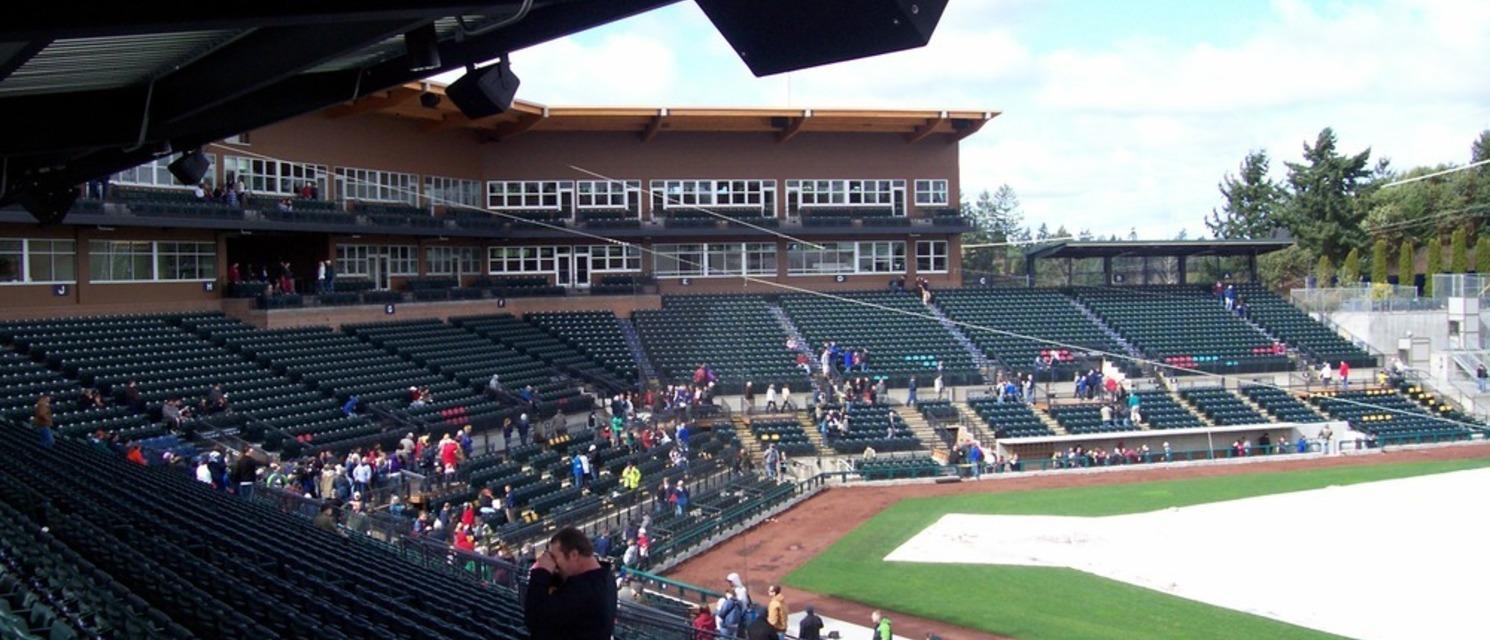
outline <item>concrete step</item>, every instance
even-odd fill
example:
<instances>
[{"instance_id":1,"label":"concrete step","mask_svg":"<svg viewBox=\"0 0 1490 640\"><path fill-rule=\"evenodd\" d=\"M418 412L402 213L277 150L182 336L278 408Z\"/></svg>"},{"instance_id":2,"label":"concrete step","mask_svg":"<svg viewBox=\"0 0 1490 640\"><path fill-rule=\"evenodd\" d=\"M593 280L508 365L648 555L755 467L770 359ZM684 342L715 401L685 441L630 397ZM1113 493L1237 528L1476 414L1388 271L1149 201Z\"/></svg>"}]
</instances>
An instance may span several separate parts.
<instances>
[{"instance_id":1,"label":"concrete step","mask_svg":"<svg viewBox=\"0 0 1490 640\"><path fill-rule=\"evenodd\" d=\"M1196 406L1181 395L1175 389L1170 389L1169 393L1174 400L1198 419L1205 425L1210 426L1217 426L1216 423L1212 420Z\"/></svg>"},{"instance_id":2,"label":"concrete step","mask_svg":"<svg viewBox=\"0 0 1490 640\"><path fill-rule=\"evenodd\" d=\"M819 456L829 456L837 454L832 448L828 446L818 429L817 425L813 424L811 414L804 412L800 412L797 417L798 421L806 433L809 440L816 449Z\"/></svg>"},{"instance_id":3,"label":"concrete step","mask_svg":"<svg viewBox=\"0 0 1490 640\"><path fill-rule=\"evenodd\" d=\"M1238 390L1230 390L1242 403L1266 418L1271 422L1279 422L1278 418L1266 410L1259 404L1254 401L1248 396Z\"/></svg>"},{"instance_id":4,"label":"concrete step","mask_svg":"<svg viewBox=\"0 0 1490 640\"><path fill-rule=\"evenodd\" d=\"M752 458L758 461L764 448L755 435L750 429L743 417L736 415L731 420L731 424L737 435L742 446Z\"/></svg>"},{"instance_id":5,"label":"concrete step","mask_svg":"<svg viewBox=\"0 0 1490 640\"><path fill-rule=\"evenodd\" d=\"M1057 435L1071 435L1046 409L1042 409L1037 406L1032 406L1032 409L1036 416L1050 429Z\"/></svg>"},{"instance_id":6,"label":"concrete step","mask_svg":"<svg viewBox=\"0 0 1490 640\"><path fill-rule=\"evenodd\" d=\"M916 409L902 405L897 405L893 409L905 423L912 432L926 447L932 451L933 456L946 456L950 453L949 448L931 425Z\"/></svg>"},{"instance_id":7,"label":"concrete step","mask_svg":"<svg viewBox=\"0 0 1490 640\"><path fill-rule=\"evenodd\" d=\"M990 450L996 439L985 423L966 402L955 401L951 404L958 412L960 421L985 450Z\"/></svg>"}]
</instances>

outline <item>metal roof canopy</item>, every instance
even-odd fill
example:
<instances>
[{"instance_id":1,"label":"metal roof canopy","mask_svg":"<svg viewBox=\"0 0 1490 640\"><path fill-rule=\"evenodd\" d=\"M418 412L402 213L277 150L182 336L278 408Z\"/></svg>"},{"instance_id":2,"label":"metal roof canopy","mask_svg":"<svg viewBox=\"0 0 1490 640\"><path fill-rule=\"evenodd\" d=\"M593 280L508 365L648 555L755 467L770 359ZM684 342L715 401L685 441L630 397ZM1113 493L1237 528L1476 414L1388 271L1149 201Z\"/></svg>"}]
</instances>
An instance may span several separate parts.
<instances>
[{"instance_id":1,"label":"metal roof canopy","mask_svg":"<svg viewBox=\"0 0 1490 640\"><path fill-rule=\"evenodd\" d=\"M1293 244L1291 240L1176 240L1172 241L1062 241L1033 248L1024 255L1027 260L1070 258L1076 259L1133 256L1162 256L1184 257L1207 256L1238 256L1259 255L1283 249Z\"/></svg>"},{"instance_id":2,"label":"metal roof canopy","mask_svg":"<svg viewBox=\"0 0 1490 640\"><path fill-rule=\"evenodd\" d=\"M30 3L9 11L0 31L0 202L61 199L74 185L154 159L418 79L507 55L511 52L676 2L672 0L533 0L521 20L498 26L521 12L524 1L468 2L389 0L328 0L310 3L231 3L224 5L149 3L106 3L80 10L68 3ZM441 67L413 72L401 36L430 23L436 27ZM457 15L463 17L469 29L458 39Z\"/></svg>"}]
</instances>

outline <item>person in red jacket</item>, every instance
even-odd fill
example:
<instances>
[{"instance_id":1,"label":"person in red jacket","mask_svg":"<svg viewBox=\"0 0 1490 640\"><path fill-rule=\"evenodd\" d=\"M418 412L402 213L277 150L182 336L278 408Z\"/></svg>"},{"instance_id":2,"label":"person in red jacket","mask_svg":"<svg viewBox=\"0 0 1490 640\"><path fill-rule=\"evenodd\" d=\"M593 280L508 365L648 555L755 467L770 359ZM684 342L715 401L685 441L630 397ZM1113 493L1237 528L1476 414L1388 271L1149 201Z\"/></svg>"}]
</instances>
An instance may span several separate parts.
<instances>
[{"instance_id":1,"label":"person in red jacket","mask_svg":"<svg viewBox=\"0 0 1490 640\"><path fill-rule=\"evenodd\" d=\"M717 629L714 618L707 604L700 604L696 609L694 618L692 622L692 626L695 632L694 636L696 640L715 640Z\"/></svg>"},{"instance_id":2,"label":"person in red jacket","mask_svg":"<svg viewBox=\"0 0 1490 640\"><path fill-rule=\"evenodd\" d=\"M1348 384L1350 369L1348 363L1342 360L1339 365L1338 369L1338 373L1342 389L1348 389Z\"/></svg>"}]
</instances>

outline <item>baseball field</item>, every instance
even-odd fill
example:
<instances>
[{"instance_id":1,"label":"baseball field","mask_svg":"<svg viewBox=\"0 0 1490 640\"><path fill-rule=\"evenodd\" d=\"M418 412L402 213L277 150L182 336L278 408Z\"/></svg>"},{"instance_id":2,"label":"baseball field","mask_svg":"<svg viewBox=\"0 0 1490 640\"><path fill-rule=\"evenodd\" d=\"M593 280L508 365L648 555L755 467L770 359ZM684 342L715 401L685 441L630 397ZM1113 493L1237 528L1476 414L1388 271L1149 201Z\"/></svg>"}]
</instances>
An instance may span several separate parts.
<instances>
[{"instance_id":1,"label":"baseball field","mask_svg":"<svg viewBox=\"0 0 1490 640\"><path fill-rule=\"evenodd\" d=\"M820 609L856 621L872 609L882 609L911 623L897 626L897 635L921 638L928 629L947 637L1085 638L1329 638L1331 634L1169 594L1071 568L958 562L955 558L934 563L889 561L886 557L949 514L969 515L1110 517L1490 467L1485 446L1456 451L1412 452L1294 464L1271 463L1223 468L1178 469L1141 473L1035 478L956 485L834 489L782 515L777 520L679 568L674 577L711 586L726 567L744 572L749 582L782 582L796 603L816 602ZM1314 562L1313 532L1277 530L1243 548L1216 549L1213 560L1216 564Z\"/></svg>"}]
</instances>

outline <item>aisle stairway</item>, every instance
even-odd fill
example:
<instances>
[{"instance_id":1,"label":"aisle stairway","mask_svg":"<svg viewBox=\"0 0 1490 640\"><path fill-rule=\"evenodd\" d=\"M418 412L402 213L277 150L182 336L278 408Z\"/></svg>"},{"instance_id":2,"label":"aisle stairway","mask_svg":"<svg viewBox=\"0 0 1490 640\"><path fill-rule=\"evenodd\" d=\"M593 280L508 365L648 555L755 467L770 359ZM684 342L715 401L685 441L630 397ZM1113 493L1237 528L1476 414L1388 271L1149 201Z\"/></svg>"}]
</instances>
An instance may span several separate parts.
<instances>
[{"instance_id":1,"label":"aisle stairway","mask_svg":"<svg viewBox=\"0 0 1490 640\"><path fill-rule=\"evenodd\" d=\"M767 303L767 311L777 322L790 339L795 341L797 353L805 354L810 364L815 364L817 359L812 346L806 340L797 326L779 305L775 303ZM804 372L804 377L811 388L818 388L821 378L820 374Z\"/></svg>"},{"instance_id":2,"label":"aisle stairway","mask_svg":"<svg viewBox=\"0 0 1490 640\"><path fill-rule=\"evenodd\" d=\"M1044 424L1057 435L1070 435L1070 432L1053 417L1049 412L1048 407L1051 406L1047 403L1047 409L1042 409L1037 406L1032 407L1034 413L1040 420Z\"/></svg>"},{"instance_id":3,"label":"aisle stairway","mask_svg":"<svg viewBox=\"0 0 1490 640\"><path fill-rule=\"evenodd\" d=\"M1179 392L1173 381L1161 371L1156 371L1156 377L1162 389L1180 406L1196 417L1204 426L1217 426L1216 422L1191 401Z\"/></svg>"},{"instance_id":4,"label":"aisle stairway","mask_svg":"<svg viewBox=\"0 0 1490 640\"><path fill-rule=\"evenodd\" d=\"M933 457L943 459L949 454L949 447L943 438L921 414L916 409L902 405L896 405L894 410L915 436L931 450Z\"/></svg>"},{"instance_id":5,"label":"aisle stairway","mask_svg":"<svg viewBox=\"0 0 1490 640\"><path fill-rule=\"evenodd\" d=\"M1102 329L1106 334L1120 345L1130 357L1142 359L1146 356L1131 343L1078 300L1072 299L1072 304L1082 315Z\"/></svg>"},{"instance_id":6,"label":"aisle stairway","mask_svg":"<svg viewBox=\"0 0 1490 640\"><path fill-rule=\"evenodd\" d=\"M825 456L834 455L835 453L826 443L822 435L819 431L817 425L813 424L811 414L805 411L798 414L798 419L807 435L808 439L817 450L819 456Z\"/></svg>"},{"instance_id":7,"label":"aisle stairway","mask_svg":"<svg viewBox=\"0 0 1490 640\"><path fill-rule=\"evenodd\" d=\"M968 336L957 323L952 322L936 304L926 306L927 311L935 317L972 358L986 384L991 384L994 380L990 377L995 367L1002 368L1008 368L1005 364L989 358Z\"/></svg>"},{"instance_id":8,"label":"aisle stairway","mask_svg":"<svg viewBox=\"0 0 1490 640\"><path fill-rule=\"evenodd\" d=\"M630 318L618 315L617 320L622 334L637 364L640 378L637 383L641 389L658 382L658 375L653 364L642 346L634 324Z\"/></svg>"}]
</instances>

